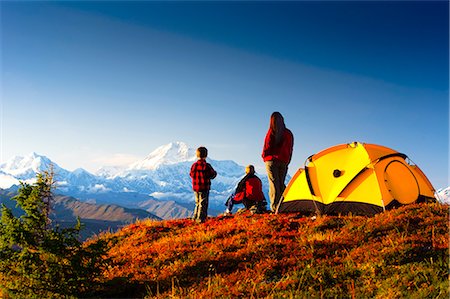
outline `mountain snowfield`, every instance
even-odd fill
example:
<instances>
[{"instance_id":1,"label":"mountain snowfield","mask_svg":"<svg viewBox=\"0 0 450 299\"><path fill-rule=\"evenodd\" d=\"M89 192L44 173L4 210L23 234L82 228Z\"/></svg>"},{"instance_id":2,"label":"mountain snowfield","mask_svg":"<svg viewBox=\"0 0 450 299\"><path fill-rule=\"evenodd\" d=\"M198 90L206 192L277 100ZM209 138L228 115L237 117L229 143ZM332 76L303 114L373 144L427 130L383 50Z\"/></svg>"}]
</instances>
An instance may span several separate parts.
<instances>
[{"instance_id":1,"label":"mountain snowfield","mask_svg":"<svg viewBox=\"0 0 450 299\"><path fill-rule=\"evenodd\" d=\"M196 159L195 150L188 147L184 142L174 142L159 147L143 159L133 163L126 167L103 167L94 174L80 168L73 171L69 171L62 168L56 163L44 156L32 153L24 157L15 157L0 165L0 188L7 189L15 185L19 185L19 181L24 181L30 183L34 181L37 173L47 170L51 164L54 170L57 183L57 193L68 195L87 201L97 201L105 203L113 203L132 208L143 206L145 202L151 199L166 201L173 201L186 204L193 204L192 182L189 174L191 165ZM244 167L231 160L220 161L207 158L218 174L212 182L210 197L210 201L212 209L222 210L226 199L233 190L237 183L244 174ZM267 176L260 174L265 190L268 190L267 181Z\"/></svg>"},{"instance_id":2,"label":"mountain snowfield","mask_svg":"<svg viewBox=\"0 0 450 299\"><path fill-rule=\"evenodd\" d=\"M50 165L52 165L55 173L59 176L64 177L68 175L69 171L63 169L46 157L36 154L34 152L24 157L16 156L4 163L0 164L0 188L7 189L14 185L19 185L21 181L31 183L36 180L36 174L50 168Z\"/></svg>"},{"instance_id":3,"label":"mountain snowfield","mask_svg":"<svg viewBox=\"0 0 450 299\"><path fill-rule=\"evenodd\" d=\"M188 161L193 162L196 160L196 153L194 149L188 147L185 143L181 142L177 142L171 143L161 146L156 149L145 158L141 161L136 162L130 165L130 167L126 170L130 171L144 170L155 170L159 168L164 165L174 165L179 163Z\"/></svg>"},{"instance_id":4,"label":"mountain snowfield","mask_svg":"<svg viewBox=\"0 0 450 299\"><path fill-rule=\"evenodd\" d=\"M438 200L442 203L449 204L450 206L450 185L449 187L437 190L437 196L436 196Z\"/></svg>"}]
</instances>

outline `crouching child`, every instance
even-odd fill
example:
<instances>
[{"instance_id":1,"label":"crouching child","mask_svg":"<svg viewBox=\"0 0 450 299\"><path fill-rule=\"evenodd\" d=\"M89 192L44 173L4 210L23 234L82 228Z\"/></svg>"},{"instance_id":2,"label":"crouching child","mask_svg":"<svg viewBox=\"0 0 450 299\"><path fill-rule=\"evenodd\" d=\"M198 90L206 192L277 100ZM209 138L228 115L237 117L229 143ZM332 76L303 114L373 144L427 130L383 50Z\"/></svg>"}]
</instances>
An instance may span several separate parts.
<instances>
[{"instance_id":1,"label":"crouching child","mask_svg":"<svg viewBox=\"0 0 450 299\"><path fill-rule=\"evenodd\" d=\"M227 208L224 215L231 215L234 204L244 204L245 209L249 210L253 213L262 213L266 211L266 207L267 203L264 194L262 190L262 182L255 174L254 165L248 165L245 170L246 174L237 185L236 189L233 193L228 199L226 203Z\"/></svg>"}]
</instances>

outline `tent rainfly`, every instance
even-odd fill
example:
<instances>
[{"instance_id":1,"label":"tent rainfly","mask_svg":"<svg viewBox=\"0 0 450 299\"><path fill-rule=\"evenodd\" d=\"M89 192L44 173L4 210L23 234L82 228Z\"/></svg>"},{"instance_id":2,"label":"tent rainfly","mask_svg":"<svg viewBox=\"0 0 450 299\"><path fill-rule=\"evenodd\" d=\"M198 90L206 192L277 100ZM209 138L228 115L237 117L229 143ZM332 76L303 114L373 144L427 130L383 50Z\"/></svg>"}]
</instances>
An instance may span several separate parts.
<instances>
[{"instance_id":1,"label":"tent rainfly","mask_svg":"<svg viewBox=\"0 0 450 299\"><path fill-rule=\"evenodd\" d=\"M339 214L372 215L397 206L426 201L435 201L435 191L432 185L420 168L411 162L406 155L386 147L378 145L355 142L354 143L338 145L324 150L308 158L304 167L299 169L290 181L283 194L276 212L298 212L304 214Z\"/></svg>"}]
</instances>

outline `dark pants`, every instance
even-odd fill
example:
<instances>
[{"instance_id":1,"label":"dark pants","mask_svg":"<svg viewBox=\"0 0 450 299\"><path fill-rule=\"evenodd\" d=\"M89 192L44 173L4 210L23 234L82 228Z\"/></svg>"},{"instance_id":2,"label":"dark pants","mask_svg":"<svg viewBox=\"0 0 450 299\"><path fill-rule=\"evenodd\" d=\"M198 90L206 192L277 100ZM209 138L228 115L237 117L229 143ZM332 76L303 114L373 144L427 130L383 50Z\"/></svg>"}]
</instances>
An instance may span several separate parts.
<instances>
[{"instance_id":1,"label":"dark pants","mask_svg":"<svg viewBox=\"0 0 450 299\"><path fill-rule=\"evenodd\" d=\"M245 208L249 210L253 210L258 213L262 213L262 212L266 211L266 205L267 203L265 199L261 200L262 201L249 200L245 198L241 201L235 201L234 198L235 194L232 194L228 199L226 203L229 212L231 212L235 204L243 204Z\"/></svg>"},{"instance_id":2,"label":"dark pants","mask_svg":"<svg viewBox=\"0 0 450 299\"><path fill-rule=\"evenodd\" d=\"M243 202L241 201L235 201L234 198L234 193L233 195L229 197L226 203L227 208L229 212L231 212L233 208L233 207L235 204L239 204Z\"/></svg>"},{"instance_id":3,"label":"dark pants","mask_svg":"<svg viewBox=\"0 0 450 299\"><path fill-rule=\"evenodd\" d=\"M232 194L228 199L226 203L226 205L230 213L232 210L234 205L237 204L244 204L245 208L249 209L249 201L245 199L243 200L238 201L234 200L234 198L235 194Z\"/></svg>"},{"instance_id":4,"label":"dark pants","mask_svg":"<svg viewBox=\"0 0 450 299\"><path fill-rule=\"evenodd\" d=\"M196 205L194 211L193 220L200 222L204 222L206 220L207 216L208 207L209 199L209 191L202 191L198 192L194 192Z\"/></svg>"},{"instance_id":5,"label":"dark pants","mask_svg":"<svg viewBox=\"0 0 450 299\"><path fill-rule=\"evenodd\" d=\"M277 208L280 201L282 195L286 187L285 184L285 179L287 174L288 168L288 164L280 161L266 161L266 169L268 174L269 184L269 188L270 206L272 211L275 212Z\"/></svg>"}]
</instances>

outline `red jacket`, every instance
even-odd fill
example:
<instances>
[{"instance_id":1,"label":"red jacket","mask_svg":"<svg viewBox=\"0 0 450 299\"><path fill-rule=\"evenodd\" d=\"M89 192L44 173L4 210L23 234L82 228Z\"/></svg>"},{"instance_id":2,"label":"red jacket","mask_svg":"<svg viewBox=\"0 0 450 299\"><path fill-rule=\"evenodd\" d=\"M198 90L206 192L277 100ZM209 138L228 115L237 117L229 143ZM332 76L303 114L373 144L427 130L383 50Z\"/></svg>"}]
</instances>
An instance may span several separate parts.
<instances>
[{"instance_id":1,"label":"red jacket","mask_svg":"<svg viewBox=\"0 0 450 299\"><path fill-rule=\"evenodd\" d=\"M293 148L293 134L289 129L285 129L282 142L277 146L275 144L274 138L272 134L272 130L270 128L266 134L265 141L262 156L264 162L269 161L277 160L285 163L289 163L291 161Z\"/></svg>"},{"instance_id":2,"label":"red jacket","mask_svg":"<svg viewBox=\"0 0 450 299\"><path fill-rule=\"evenodd\" d=\"M217 174L210 164L203 159L200 159L191 166L190 175L192 179L193 186L193 190L196 192L206 191L210 190L211 180L215 178Z\"/></svg>"},{"instance_id":3,"label":"red jacket","mask_svg":"<svg viewBox=\"0 0 450 299\"><path fill-rule=\"evenodd\" d=\"M260 179L256 175L252 174L248 174L239 182L235 192L234 200L237 202L241 202L244 198L248 200L257 201L264 201L265 197L262 190L262 183Z\"/></svg>"}]
</instances>

